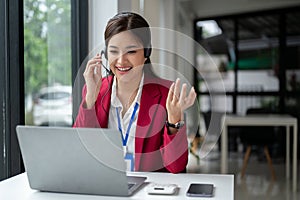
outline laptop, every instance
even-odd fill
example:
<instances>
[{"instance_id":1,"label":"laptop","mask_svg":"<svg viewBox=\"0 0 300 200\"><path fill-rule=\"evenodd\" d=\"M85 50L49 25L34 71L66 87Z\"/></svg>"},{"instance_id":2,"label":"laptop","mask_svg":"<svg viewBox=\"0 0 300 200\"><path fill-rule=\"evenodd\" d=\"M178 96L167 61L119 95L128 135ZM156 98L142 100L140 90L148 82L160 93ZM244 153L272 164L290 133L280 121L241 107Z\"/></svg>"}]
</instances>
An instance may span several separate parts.
<instances>
[{"instance_id":1,"label":"laptop","mask_svg":"<svg viewBox=\"0 0 300 200\"><path fill-rule=\"evenodd\" d=\"M17 126L17 135L23 159L29 182L31 188L42 191L98 195L121 196L130 196L144 183L146 177L126 176L126 167L120 133L116 130L110 129L88 128L48 127L26 126Z\"/></svg>"}]
</instances>

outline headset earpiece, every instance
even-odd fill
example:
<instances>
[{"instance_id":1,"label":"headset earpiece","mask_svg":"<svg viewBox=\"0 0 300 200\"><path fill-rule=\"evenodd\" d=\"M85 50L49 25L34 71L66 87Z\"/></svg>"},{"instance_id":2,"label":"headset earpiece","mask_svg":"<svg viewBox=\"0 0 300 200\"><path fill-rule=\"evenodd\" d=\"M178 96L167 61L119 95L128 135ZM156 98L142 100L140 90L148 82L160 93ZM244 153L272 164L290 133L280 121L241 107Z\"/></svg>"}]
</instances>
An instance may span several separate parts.
<instances>
[{"instance_id":1,"label":"headset earpiece","mask_svg":"<svg viewBox=\"0 0 300 200\"><path fill-rule=\"evenodd\" d=\"M105 58L107 61L107 56L108 58L107 53L107 47L105 45L104 50L101 51L101 56L103 53Z\"/></svg>"},{"instance_id":2,"label":"headset earpiece","mask_svg":"<svg viewBox=\"0 0 300 200\"><path fill-rule=\"evenodd\" d=\"M101 58L102 56L103 54L104 56L107 61L107 51L105 46L104 50L101 51ZM106 67L106 66L102 64L103 67L109 75L112 74L111 70Z\"/></svg>"},{"instance_id":3,"label":"headset earpiece","mask_svg":"<svg viewBox=\"0 0 300 200\"><path fill-rule=\"evenodd\" d=\"M150 48L144 48L144 56L145 58L149 58L151 54L152 50L151 46Z\"/></svg>"}]
</instances>

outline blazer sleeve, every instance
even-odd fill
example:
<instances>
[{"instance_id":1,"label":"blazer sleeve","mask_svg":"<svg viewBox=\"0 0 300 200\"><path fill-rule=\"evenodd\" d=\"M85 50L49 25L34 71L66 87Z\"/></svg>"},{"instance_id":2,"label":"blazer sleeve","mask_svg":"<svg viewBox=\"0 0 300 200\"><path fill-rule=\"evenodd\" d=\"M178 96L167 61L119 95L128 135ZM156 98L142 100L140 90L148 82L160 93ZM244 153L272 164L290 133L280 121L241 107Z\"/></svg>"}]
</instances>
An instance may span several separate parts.
<instances>
[{"instance_id":1,"label":"blazer sleeve","mask_svg":"<svg viewBox=\"0 0 300 200\"><path fill-rule=\"evenodd\" d=\"M156 114L152 116L152 123L155 124L154 127L161 127L159 132L162 140L159 148L164 168L168 171L172 173L178 173L186 171L186 166L188 162L188 145L186 129L186 124L175 134L170 134L168 129L164 123L167 120L166 101L168 96L169 88L172 82L162 79L158 79L160 80L152 81L153 85L149 84L150 86L147 87L147 92L149 93L152 91L156 91L161 95L156 95L161 97L159 101L160 107L164 109L158 109ZM156 132L158 130L151 130L152 132ZM153 105L158 102L152 102ZM163 123L162 128L160 123ZM161 116L165 116L165 118Z\"/></svg>"},{"instance_id":2,"label":"blazer sleeve","mask_svg":"<svg viewBox=\"0 0 300 200\"><path fill-rule=\"evenodd\" d=\"M84 85L82 92L82 101L79 108L78 114L76 118L75 122L73 125L73 127L78 127L95 128L99 128L100 126L97 118L95 106L94 107L90 109L84 108L86 92L86 85Z\"/></svg>"},{"instance_id":3,"label":"blazer sleeve","mask_svg":"<svg viewBox=\"0 0 300 200\"><path fill-rule=\"evenodd\" d=\"M164 130L163 137L163 144L161 150L161 154L163 159L164 165L167 170L172 173L178 173L182 172L186 170L186 166L188 162L188 144L186 130L186 126L182 127L176 134L168 134L168 129L165 125L163 132Z\"/></svg>"}]
</instances>

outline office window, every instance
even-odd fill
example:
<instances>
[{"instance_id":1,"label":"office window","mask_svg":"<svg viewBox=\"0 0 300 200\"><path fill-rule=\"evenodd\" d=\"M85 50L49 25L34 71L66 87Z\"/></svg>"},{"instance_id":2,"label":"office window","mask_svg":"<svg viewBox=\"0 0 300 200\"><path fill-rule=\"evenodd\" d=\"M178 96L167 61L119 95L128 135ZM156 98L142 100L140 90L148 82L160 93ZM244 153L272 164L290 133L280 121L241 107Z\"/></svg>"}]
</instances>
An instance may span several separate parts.
<instances>
[{"instance_id":1,"label":"office window","mask_svg":"<svg viewBox=\"0 0 300 200\"><path fill-rule=\"evenodd\" d=\"M216 112L232 112L232 100L231 96L225 97L225 93L234 91L234 71L226 67L235 61L234 52L234 21L230 19L218 19L216 20L204 20L196 23L197 29L197 36L196 40L200 43L201 48L197 49L197 54L196 58L198 70L198 89L201 94L199 98L200 106L200 110L203 112L207 112L213 110ZM202 47L205 51L203 53Z\"/></svg>"},{"instance_id":2,"label":"office window","mask_svg":"<svg viewBox=\"0 0 300 200\"><path fill-rule=\"evenodd\" d=\"M26 116L26 124L33 124L33 108L34 101L39 102L46 102L43 100L53 100L48 105L54 105L53 101L68 103L63 108L70 110L70 104L72 107L72 100L69 95L71 84L74 80L81 62L87 56L88 26L88 1L74 0L7 0L5 1L0 1L0 43L2 48L0 48L0 103L2 108L0 118L0 181L20 173L24 171L16 134L16 125L25 124L25 114ZM42 125L66 125L66 123L55 122L51 123L45 123ZM66 120L70 125L71 118L67 117ZM56 88L49 89L50 86L55 86ZM36 94L41 94L39 98L33 98L39 96ZM52 111L46 111L46 113L52 113ZM48 106L51 110L53 106ZM49 120L48 116L45 120Z\"/></svg>"},{"instance_id":3,"label":"office window","mask_svg":"<svg viewBox=\"0 0 300 200\"><path fill-rule=\"evenodd\" d=\"M212 92L219 92L220 87L210 87L214 89L209 91L207 85L214 84L220 81L215 79L212 70L215 74L220 73L224 83L227 98L226 111L244 115L250 107L262 107L270 109L276 112L289 113L294 110L299 110L298 102L300 83L299 37L300 33L299 19L300 15L299 8L292 9L287 9L239 14L231 16L223 16L211 18L199 19L195 24L195 39L206 49L211 58L205 58L197 51L196 59L198 65L201 65L203 73L198 78L197 83L200 96L200 104L201 111L211 110L212 104L211 96ZM218 73L208 65L206 65L205 59L213 59L218 69ZM209 34L206 22L218 27L214 34Z\"/></svg>"},{"instance_id":4,"label":"office window","mask_svg":"<svg viewBox=\"0 0 300 200\"><path fill-rule=\"evenodd\" d=\"M287 50L286 54L287 58L286 67L287 68L286 75L286 88L292 95L286 98L286 105L288 112L296 116L300 116L300 103L299 99L300 85L300 21L299 23L300 16L300 12L292 12L287 14L286 18L287 30Z\"/></svg>"},{"instance_id":5,"label":"office window","mask_svg":"<svg viewBox=\"0 0 300 200\"><path fill-rule=\"evenodd\" d=\"M279 91L279 82L278 78L279 68L279 57L278 53L279 39L279 15L265 15L261 16L256 16L246 17L238 19L238 49L239 53L238 70L239 68L238 76L239 84L238 91L243 92L256 92L275 91Z\"/></svg>"},{"instance_id":6,"label":"office window","mask_svg":"<svg viewBox=\"0 0 300 200\"><path fill-rule=\"evenodd\" d=\"M217 36L223 33L221 29L215 20L204 20L206 21L201 21L197 22L197 28L198 26L201 30L202 34L202 38L206 38L205 39Z\"/></svg>"},{"instance_id":7,"label":"office window","mask_svg":"<svg viewBox=\"0 0 300 200\"><path fill-rule=\"evenodd\" d=\"M300 12L292 12L288 14L287 15L286 19L287 27L287 50L286 54L287 58L286 68L287 68L286 78L287 84L286 82L287 89L288 91L295 92L299 92L300 90L300 26L300 21L299 23L300 16Z\"/></svg>"},{"instance_id":8,"label":"office window","mask_svg":"<svg viewBox=\"0 0 300 200\"><path fill-rule=\"evenodd\" d=\"M72 87L71 72L72 68L71 55L71 0L24 0L24 56L25 78L25 120L27 125L71 126L72 122Z\"/></svg>"}]
</instances>

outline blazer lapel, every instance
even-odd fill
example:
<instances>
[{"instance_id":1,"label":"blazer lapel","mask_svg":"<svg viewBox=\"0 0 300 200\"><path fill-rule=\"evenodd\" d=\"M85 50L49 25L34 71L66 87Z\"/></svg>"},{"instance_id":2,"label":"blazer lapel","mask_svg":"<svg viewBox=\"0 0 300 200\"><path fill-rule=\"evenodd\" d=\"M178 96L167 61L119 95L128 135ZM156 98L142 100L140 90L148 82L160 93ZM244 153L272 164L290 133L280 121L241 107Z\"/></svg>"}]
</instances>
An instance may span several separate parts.
<instances>
[{"instance_id":1,"label":"blazer lapel","mask_svg":"<svg viewBox=\"0 0 300 200\"><path fill-rule=\"evenodd\" d=\"M135 139L135 170L139 172L141 160L142 153L145 152L144 145L143 146L146 137L147 138L153 134L152 131L157 132L158 131L154 131L153 122L158 109L161 108L161 99L162 95L159 89L156 84L159 84L156 82L152 82L154 81L150 79L146 79L146 75L145 78L141 99L139 114L137 124Z\"/></svg>"},{"instance_id":2,"label":"blazer lapel","mask_svg":"<svg viewBox=\"0 0 300 200\"><path fill-rule=\"evenodd\" d=\"M111 95L112 89L111 91L112 86L113 76L110 76L106 79L102 79L102 86L100 90L100 93L101 97L99 102L97 102L97 114L98 116L97 117L101 128L107 128L108 126L109 111L110 107L111 99Z\"/></svg>"}]
</instances>

